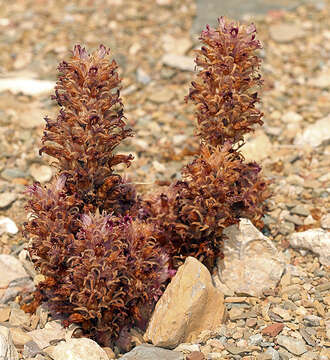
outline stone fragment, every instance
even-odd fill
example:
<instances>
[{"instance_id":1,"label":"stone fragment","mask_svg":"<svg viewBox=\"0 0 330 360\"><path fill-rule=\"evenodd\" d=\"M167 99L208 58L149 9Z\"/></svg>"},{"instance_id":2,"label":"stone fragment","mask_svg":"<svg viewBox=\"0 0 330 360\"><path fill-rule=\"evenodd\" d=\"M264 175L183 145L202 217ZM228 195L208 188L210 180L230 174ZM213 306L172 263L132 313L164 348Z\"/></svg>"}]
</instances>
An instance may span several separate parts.
<instances>
[{"instance_id":1,"label":"stone fragment","mask_svg":"<svg viewBox=\"0 0 330 360\"><path fill-rule=\"evenodd\" d=\"M178 351L184 353L186 353L199 352L200 348L198 344L190 344L182 343L174 349L174 351Z\"/></svg>"},{"instance_id":2,"label":"stone fragment","mask_svg":"<svg viewBox=\"0 0 330 360\"><path fill-rule=\"evenodd\" d=\"M18 229L14 221L7 217L0 217L0 236L5 233L13 234L17 234L18 230Z\"/></svg>"},{"instance_id":3,"label":"stone fragment","mask_svg":"<svg viewBox=\"0 0 330 360\"><path fill-rule=\"evenodd\" d=\"M162 36L162 45L166 53L169 53L177 55L185 55L188 50L192 47L192 43L190 39L186 37L177 38L167 34L166 34Z\"/></svg>"},{"instance_id":4,"label":"stone fragment","mask_svg":"<svg viewBox=\"0 0 330 360\"><path fill-rule=\"evenodd\" d=\"M5 322L9 320L10 312L10 307L2 307L4 308L0 308L0 322Z\"/></svg>"},{"instance_id":5,"label":"stone fragment","mask_svg":"<svg viewBox=\"0 0 330 360\"><path fill-rule=\"evenodd\" d=\"M317 316L313 315L308 315L303 318L304 325L305 324L307 326L319 326L321 318Z\"/></svg>"},{"instance_id":6,"label":"stone fragment","mask_svg":"<svg viewBox=\"0 0 330 360\"><path fill-rule=\"evenodd\" d=\"M245 347L237 346L234 344L225 344L225 349L229 352L234 355L241 355L254 351L255 349L254 347L246 346Z\"/></svg>"},{"instance_id":7,"label":"stone fragment","mask_svg":"<svg viewBox=\"0 0 330 360\"><path fill-rule=\"evenodd\" d=\"M26 174L22 171L19 169L11 168L7 168L1 172L1 177L6 180L9 181L11 181L16 178L25 178L26 176Z\"/></svg>"},{"instance_id":8,"label":"stone fragment","mask_svg":"<svg viewBox=\"0 0 330 360\"><path fill-rule=\"evenodd\" d=\"M136 77L138 82L145 85L149 84L151 82L151 78L150 77L143 69L139 67L136 72Z\"/></svg>"},{"instance_id":9,"label":"stone fragment","mask_svg":"<svg viewBox=\"0 0 330 360\"><path fill-rule=\"evenodd\" d=\"M272 145L267 135L263 131L259 130L254 133L254 134L245 144L241 149L242 153L247 161L256 161L258 162L268 157L272 152Z\"/></svg>"},{"instance_id":10,"label":"stone fragment","mask_svg":"<svg viewBox=\"0 0 330 360\"><path fill-rule=\"evenodd\" d=\"M324 215L321 218L321 226L322 228L327 230L330 229L330 213L328 213Z\"/></svg>"},{"instance_id":11,"label":"stone fragment","mask_svg":"<svg viewBox=\"0 0 330 360\"><path fill-rule=\"evenodd\" d=\"M28 275L25 270L24 268L18 259L11 255L4 254L0 254L0 286L1 288L5 288L9 285L11 281L16 280L22 278L28 277Z\"/></svg>"},{"instance_id":12,"label":"stone fragment","mask_svg":"<svg viewBox=\"0 0 330 360\"><path fill-rule=\"evenodd\" d=\"M319 88L324 89L330 88L330 71L328 70L322 72L318 75L316 77L310 78L307 84L311 86Z\"/></svg>"},{"instance_id":13,"label":"stone fragment","mask_svg":"<svg viewBox=\"0 0 330 360\"><path fill-rule=\"evenodd\" d=\"M25 344L24 343L23 355L25 358L29 357L33 358L42 351L39 347L35 342L31 340Z\"/></svg>"},{"instance_id":14,"label":"stone fragment","mask_svg":"<svg viewBox=\"0 0 330 360\"><path fill-rule=\"evenodd\" d=\"M24 278L19 278L11 281L10 283L4 292L0 300L0 303L5 304L15 299L16 296L23 291L29 293L33 292L35 289L35 287L32 280L28 277L22 277Z\"/></svg>"},{"instance_id":15,"label":"stone fragment","mask_svg":"<svg viewBox=\"0 0 330 360\"><path fill-rule=\"evenodd\" d=\"M154 89L152 93L149 95L148 99L153 102L157 104L167 103L173 98L174 94L172 90L168 88L161 88L163 89L158 88L160 89Z\"/></svg>"},{"instance_id":16,"label":"stone fragment","mask_svg":"<svg viewBox=\"0 0 330 360\"><path fill-rule=\"evenodd\" d=\"M116 359L116 356L112 349L108 347L103 347L102 349L105 351L108 357L108 359L113 360L111 359Z\"/></svg>"},{"instance_id":17,"label":"stone fragment","mask_svg":"<svg viewBox=\"0 0 330 360\"><path fill-rule=\"evenodd\" d=\"M9 91L14 94L22 93L26 95L35 95L37 96L46 93L52 92L56 83L52 81L23 78L19 78L13 77L15 78L8 78L0 79L0 93L4 91Z\"/></svg>"},{"instance_id":18,"label":"stone fragment","mask_svg":"<svg viewBox=\"0 0 330 360\"><path fill-rule=\"evenodd\" d=\"M22 309L18 308L12 308L11 311L10 315L9 322L11 326L29 326L30 324L30 314L24 312Z\"/></svg>"},{"instance_id":19,"label":"stone fragment","mask_svg":"<svg viewBox=\"0 0 330 360\"><path fill-rule=\"evenodd\" d=\"M28 342L32 340L32 339L22 328L18 327L12 327L14 328L10 328L10 331L14 345L17 346L23 346Z\"/></svg>"},{"instance_id":20,"label":"stone fragment","mask_svg":"<svg viewBox=\"0 0 330 360\"><path fill-rule=\"evenodd\" d=\"M313 147L316 147L329 140L330 138L329 126L330 122L330 116L327 116L306 127L302 134L297 134L293 144L302 146L309 145Z\"/></svg>"},{"instance_id":21,"label":"stone fragment","mask_svg":"<svg viewBox=\"0 0 330 360\"><path fill-rule=\"evenodd\" d=\"M55 360L108 360L108 357L105 351L95 342L89 339L85 338L75 339L73 338L65 342L62 342L55 346L50 356Z\"/></svg>"},{"instance_id":22,"label":"stone fragment","mask_svg":"<svg viewBox=\"0 0 330 360\"><path fill-rule=\"evenodd\" d=\"M47 347L54 341L59 341L65 339L65 330L58 321L52 321L47 323L43 329L39 329L28 332L28 334L38 346L42 349L46 348Z\"/></svg>"},{"instance_id":23,"label":"stone fragment","mask_svg":"<svg viewBox=\"0 0 330 360\"><path fill-rule=\"evenodd\" d=\"M122 357L118 360L183 360L184 356L182 353L165 349L158 347L153 346L149 344L144 344L138 346L129 352ZM53 359L56 360L58 359Z\"/></svg>"},{"instance_id":24,"label":"stone fragment","mask_svg":"<svg viewBox=\"0 0 330 360\"><path fill-rule=\"evenodd\" d=\"M268 326L263 329L262 329L261 333L268 336L274 337L278 335L283 329L284 328L284 324L282 323L275 323Z\"/></svg>"},{"instance_id":25,"label":"stone fragment","mask_svg":"<svg viewBox=\"0 0 330 360\"><path fill-rule=\"evenodd\" d=\"M307 217L309 215L309 211L305 206L301 205L298 205L294 207L289 211L293 214L294 214Z\"/></svg>"},{"instance_id":26,"label":"stone fragment","mask_svg":"<svg viewBox=\"0 0 330 360\"><path fill-rule=\"evenodd\" d=\"M8 328L3 326L0 326L0 359L3 360L18 360L19 356L17 351L14 345Z\"/></svg>"},{"instance_id":27,"label":"stone fragment","mask_svg":"<svg viewBox=\"0 0 330 360\"><path fill-rule=\"evenodd\" d=\"M17 195L13 193L5 192L0 194L0 209L3 209L9 206L17 199Z\"/></svg>"},{"instance_id":28,"label":"stone fragment","mask_svg":"<svg viewBox=\"0 0 330 360\"><path fill-rule=\"evenodd\" d=\"M307 349L303 341L292 337L281 335L280 334L277 338L277 343L281 346L288 350L291 353L295 355L301 355L307 351Z\"/></svg>"},{"instance_id":29,"label":"stone fragment","mask_svg":"<svg viewBox=\"0 0 330 360\"><path fill-rule=\"evenodd\" d=\"M282 120L283 122L294 123L301 122L303 119L303 117L299 114L295 112L291 111L290 111L283 115Z\"/></svg>"},{"instance_id":30,"label":"stone fragment","mask_svg":"<svg viewBox=\"0 0 330 360\"><path fill-rule=\"evenodd\" d=\"M271 356L270 360L280 360L280 356L278 352L274 349L272 347L268 347L265 353L271 355Z\"/></svg>"},{"instance_id":31,"label":"stone fragment","mask_svg":"<svg viewBox=\"0 0 330 360\"><path fill-rule=\"evenodd\" d=\"M203 330L213 330L220 326L224 320L225 310L223 294L213 286L211 276L206 267L193 257L188 257L183 265L181 266L157 304L145 335L145 341L151 341L154 345L169 348L174 348L181 343L194 341Z\"/></svg>"},{"instance_id":32,"label":"stone fragment","mask_svg":"<svg viewBox=\"0 0 330 360\"><path fill-rule=\"evenodd\" d=\"M198 351L195 351L193 352L187 356L186 360L205 360L205 357L203 353Z\"/></svg>"},{"instance_id":33,"label":"stone fragment","mask_svg":"<svg viewBox=\"0 0 330 360\"><path fill-rule=\"evenodd\" d=\"M311 337L311 335L307 332L305 328L300 328L300 330L299 331L301 335L307 344L311 346L315 346L316 344L315 340Z\"/></svg>"},{"instance_id":34,"label":"stone fragment","mask_svg":"<svg viewBox=\"0 0 330 360\"><path fill-rule=\"evenodd\" d=\"M298 26L294 24L286 23L278 23L280 24L275 24L270 26L269 30L271 38L275 41L279 43L288 43L293 41L304 36L304 32L303 29Z\"/></svg>"},{"instance_id":35,"label":"stone fragment","mask_svg":"<svg viewBox=\"0 0 330 360\"><path fill-rule=\"evenodd\" d=\"M52 177L52 171L51 167L46 165L32 164L29 169L29 172L35 181L37 181L41 183L45 183L50 181Z\"/></svg>"},{"instance_id":36,"label":"stone fragment","mask_svg":"<svg viewBox=\"0 0 330 360\"><path fill-rule=\"evenodd\" d=\"M31 129L42 126L45 124L44 117L45 112L44 111L41 107L39 103L34 103L27 107L26 110L20 116L20 126L21 126L25 129Z\"/></svg>"},{"instance_id":37,"label":"stone fragment","mask_svg":"<svg viewBox=\"0 0 330 360\"><path fill-rule=\"evenodd\" d=\"M184 71L189 71L193 72L195 68L196 65L192 57L188 57L186 56L167 53L162 58L162 63L167 66Z\"/></svg>"},{"instance_id":38,"label":"stone fragment","mask_svg":"<svg viewBox=\"0 0 330 360\"><path fill-rule=\"evenodd\" d=\"M294 248L303 249L311 251L319 256L319 260L322 265L330 266L330 234L328 231L318 228L320 229L311 229L304 232L293 233L289 238L290 245Z\"/></svg>"},{"instance_id":39,"label":"stone fragment","mask_svg":"<svg viewBox=\"0 0 330 360\"><path fill-rule=\"evenodd\" d=\"M275 288L281 277L285 267L285 263L281 255L276 249L272 242L254 227L250 221L246 219L241 219L239 224L231 226L225 229L224 233L227 237L224 246L224 260L218 259L218 274L214 278L217 287L227 295L231 295L235 294L254 296L262 296L264 289Z\"/></svg>"}]
</instances>

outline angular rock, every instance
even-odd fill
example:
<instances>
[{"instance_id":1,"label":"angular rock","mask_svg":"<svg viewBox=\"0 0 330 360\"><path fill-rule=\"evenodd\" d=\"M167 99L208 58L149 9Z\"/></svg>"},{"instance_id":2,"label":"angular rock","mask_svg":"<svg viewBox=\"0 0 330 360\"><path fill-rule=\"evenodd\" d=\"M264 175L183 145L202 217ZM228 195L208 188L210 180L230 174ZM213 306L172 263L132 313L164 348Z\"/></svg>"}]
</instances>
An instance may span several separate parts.
<instances>
[{"instance_id":1,"label":"angular rock","mask_svg":"<svg viewBox=\"0 0 330 360\"><path fill-rule=\"evenodd\" d=\"M149 95L148 99L153 102L157 104L167 103L173 98L174 94L170 89L165 88L159 89L161 88L157 89L154 89L152 93Z\"/></svg>"},{"instance_id":2,"label":"angular rock","mask_svg":"<svg viewBox=\"0 0 330 360\"><path fill-rule=\"evenodd\" d=\"M141 68L139 67L136 72L137 81L145 85L149 84L151 80L150 76Z\"/></svg>"},{"instance_id":3,"label":"angular rock","mask_svg":"<svg viewBox=\"0 0 330 360\"><path fill-rule=\"evenodd\" d=\"M11 93L16 94L22 93L26 95L38 95L54 91L55 82L51 81L25 78L19 78L13 77L15 78L8 78L0 79L0 92L6 91L10 91Z\"/></svg>"},{"instance_id":4,"label":"angular rock","mask_svg":"<svg viewBox=\"0 0 330 360\"><path fill-rule=\"evenodd\" d=\"M324 229L330 229L330 213L323 215L321 219L321 227Z\"/></svg>"},{"instance_id":5,"label":"angular rock","mask_svg":"<svg viewBox=\"0 0 330 360\"><path fill-rule=\"evenodd\" d=\"M149 344L144 344L138 346L129 352L122 357L118 360L183 360L184 358L183 354L179 352L168 350L153 346Z\"/></svg>"},{"instance_id":6,"label":"angular rock","mask_svg":"<svg viewBox=\"0 0 330 360\"><path fill-rule=\"evenodd\" d=\"M24 345L23 355L26 359L27 357L31 358L34 358L36 355L41 353L42 351L37 344L33 341L30 341L25 344Z\"/></svg>"},{"instance_id":7,"label":"angular rock","mask_svg":"<svg viewBox=\"0 0 330 360\"><path fill-rule=\"evenodd\" d=\"M294 123L301 122L303 119L303 117L299 114L295 112L291 111L285 113L282 118L282 121L286 123Z\"/></svg>"},{"instance_id":8,"label":"angular rock","mask_svg":"<svg viewBox=\"0 0 330 360\"><path fill-rule=\"evenodd\" d=\"M188 50L192 47L192 43L190 39L191 38L185 37L187 38L181 37L183 38L177 38L167 34L166 34L162 36L162 45L165 51L165 53L171 53L177 55L185 55Z\"/></svg>"},{"instance_id":9,"label":"angular rock","mask_svg":"<svg viewBox=\"0 0 330 360\"><path fill-rule=\"evenodd\" d=\"M0 217L0 236L5 233L13 234L17 234L18 230L18 229L14 221L7 217Z\"/></svg>"},{"instance_id":10,"label":"angular rock","mask_svg":"<svg viewBox=\"0 0 330 360\"><path fill-rule=\"evenodd\" d=\"M168 53L162 57L162 63L167 66L178 69L184 71L189 71L193 72L195 68L196 64L195 65L194 61L192 57L185 56Z\"/></svg>"},{"instance_id":11,"label":"angular rock","mask_svg":"<svg viewBox=\"0 0 330 360\"><path fill-rule=\"evenodd\" d=\"M330 116L327 116L306 127L302 134L299 134L295 137L294 144L303 146L305 145L309 145L313 147L316 147L322 144L322 143L330 140L330 134L329 130Z\"/></svg>"},{"instance_id":12,"label":"angular rock","mask_svg":"<svg viewBox=\"0 0 330 360\"><path fill-rule=\"evenodd\" d=\"M10 328L10 331L14 345L17 346L23 346L28 342L32 340L32 339L24 330L19 327L12 327L14 328Z\"/></svg>"},{"instance_id":13,"label":"angular rock","mask_svg":"<svg viewBox=\"0 0 330 360\"><path fill-rule=\"evenodd\" d=\"M24 312L22 309L18 308L12 308L11 311L10 315L9 322L11 326L29 326L30 324L30 314Z\"/></svg>"},{"instance_id":14,"label":"angular rock","mask_svg":"<svg viewBox=\"0 0 330 360\"><path fill-rule=\"evenodd\" d=\"M236 294L260 297L265 289L275 288L281 277L285 267L285 263L281 255L270 240L254 227L250 221L246 219L241 219L239 224L231 226L225 229L224 233L227 237L224 246L224 260L218 259L218 273L214 278L217 288L227 295L231 296Z\"/></svg>"},{"instance_id":15,"label":"angular rock","mask_svg":"<svg viewBox=\"0 0 330 360\"><path fill-rule=\"evenodd\" d=\"M283 329L284 328L284 324L282 323L275 323L268 326L263 329L262 329L261 333L265 335L267 335L273 337L277 336Z\"/></svg>"},{"instance_id":16,"label":"angular rock","mask_svg":"<svg viewBox=\"0 0 330 360\"><path fill-rule=\"evenodd\" d=\"M288 350L291 353L295 355L301 355L307 351L307 349L303 341L298 339L287 336L281 335L280 334L277 338L277 343L281 346Z\"/></svg>"},{"instance_id":17,"label":"angular rock","mask_svg":"<svg viewBox=\"0 0 330 360\"><path fill-rule=\"evenodd\" d=\"M0 310L0 322L5 322L9 320L10 314L10 307L6 306L8 307L1 307Z\"/></svg>"},{"instance_id":18,"label":"angular rock","mask_svg":"<svg viewBox=\"0 0 330 360\"><path fill-rule=\"evenodd\" d=\"M0 193L0 209L6 208L7 207L13 203L17 198L17 195L13 193L4 192L6 193Z\"/></svg>"},{"instance_id":19,"label":"angular rock","mask_svg":"<svg viewBox=\"0 0 330 360\"><path fill-rule=\"evenodd\" d=\"M267 135L262 131L256 131L253 137L249 140L246 143L241 149L242 153L248 162L249 161L260 161L266 158L271 154L272 150L272 145Z\"/></svg>"},{"instance_id":20,"label":"angular rock","mask_svg":"<svg viewBox=\"0 0 330 360\"><path fill-rule=\"evenodd\" d=\"M21 278L28 277L28 275L19 260L13 256L4 254L0 254L0 287L3 288L7 287L10 283L12 281Z\"/></svg>"},{"instance_id":21,"label":"angular rock","mask_svg":"<svg viewBox=\"0 0 330 360\"><path fill-rule=\"evenodd\" d=\"M61 324L55 321L50 321L52 322L47 323L43 329L39 329L28 332L28 334L33 340L40 348L41 349L43 349L49 346L52 341L59 341L65 339L65 330L61 325Z\"/></svg>"},{"instance_id":22,"label":"angular rock","mask_svg":"<svg viewBox=\"0 0 330 360\"><path fill-rule=\"evenodd\" d=\"M169 348L174 348L181 343L194 341L203 330L213 330L222 324L225 313L224 298L222 293L213 286L211 276L206 267L193 257L188 257L183 265L179 269L177 273L158 302L145 335L145 341L151 341L154 345Z\"/></svg>"},{"instance_id":23,"label":"angular rock","mask_svg":"<svg viewBox=\"0 0 330 360\"><path fill-rule=\"evenodd\" d=\"M18 360L19 356L17 351L13 344L9 329L7 327L1 326L0 327L0 359L3 360Z\"/></svg>"},{"instance_id":24,"label":"angular rock","mask_svg":"<svg viewBox=\"0 0 330 360\"><path fill-rule=\"evenodd\" d=\"M330 88L330 71L328 70L326 71L324 71L317 76L308 80L308 85L319 88L324 89Z\"/></svg>"},{"instance_id":25,"label":"angular rock","mask_svg":"<svg viewBox=\"0 0 330 360\"><path fill-rule=\"evenodd\" d=\"M322 265L330 266L330 234L328 231L321 229L311 229L304 232L300 232L292 234L289 238L290 245L294 248L303 249L311 251L319 256L319 260Z\"/></svg>"},{"instance_id":26,"label":"angular rock","mask_svg":"<svg viewBox=\"0 0 330 360\"><path fill-rule=\"evenodd\" d=\"M79 339L71 339L65 342L59 343L53 350L51 356L54 360L108 360L108 357L105 351L95 342L89 339L85 338L81 338Z\"/></svg>"}]
</instances>

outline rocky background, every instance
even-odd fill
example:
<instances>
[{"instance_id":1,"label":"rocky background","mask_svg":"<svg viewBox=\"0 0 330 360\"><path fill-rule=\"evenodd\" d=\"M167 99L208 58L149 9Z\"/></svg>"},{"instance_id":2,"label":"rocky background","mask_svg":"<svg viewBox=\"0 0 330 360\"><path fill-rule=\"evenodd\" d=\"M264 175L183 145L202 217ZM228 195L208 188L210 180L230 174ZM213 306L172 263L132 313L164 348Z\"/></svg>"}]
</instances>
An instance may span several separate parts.
<instances>
[{"instance_id":1,"label":"rocky background","mask_svg":"<svg viewBox=\"0 0 330 360\"><path fill-rule=\"evenodd\" d=\"M0 2L0 359L80 359L201 360L205 359L284 360L290 359L323 360L330 358L330 236L329 194L330 190L330 92L330 51L330 0L303 1L281 0L274 5L269 0L245 0L243 7L241 1L185 0L17 0ZM136 136L123 145L122 150L134 154L135 160L127 172L142 192L178 177L181 166L190 160L197 148L193 132L194 119L192 106L183 103L193 74L194 49L199 46L198 33L205 23L214 24L217 17L224 14L255 23L264 47L262 51L264 85L262 97L265 125L251 136L243 149L246 158L261 162L265 173L273 182L274 195L269 203L270 211L265 217L265 227L261 233L244 219L238 227L228 228L224 259L211 274L195 259L189 257L158 303L146 334L136 331L131 334L135 348L125 355L119 353L118 349L102 348L90 340L73 338L79 330L72 327L64 329L41 307L32 317L20 310L18 302L20 293L31 291L40 279L29 262L22 233L22 225L26 217L24 187L34 181L45 183L50 180L54 172L50 158L38 156L44 115L55 116L57 109L49 96L54 85L57 65L78 42L92 50L102 43L109 47L120 66L123 83L122 95L129 125L135 129Z\"/></svg>"}]
</instances>

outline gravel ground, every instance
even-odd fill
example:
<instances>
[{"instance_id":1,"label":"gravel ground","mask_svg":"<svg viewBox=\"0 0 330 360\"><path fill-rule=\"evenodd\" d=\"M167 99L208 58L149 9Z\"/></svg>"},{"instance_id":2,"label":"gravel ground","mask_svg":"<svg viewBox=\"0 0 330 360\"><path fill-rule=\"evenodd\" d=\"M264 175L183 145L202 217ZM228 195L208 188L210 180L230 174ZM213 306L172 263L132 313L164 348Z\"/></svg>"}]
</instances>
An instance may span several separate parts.
<instances>
[{"instance_id":1,"label":"gravel ground","mask_svg":"<svg viewBox=\"0 0 330 360\"><path fill-rule=\"evenodd\" d=\"M330 84L329 58L330 48L330 29L328 23L330 12L330 1L326 0L303 5L290 12L278 10L244 19L256 23L258 35L264 46L262 50L264 87L262 96L265 126L249 138L245 155L262 163L265 175L272 179L274 195L270 201L270 213L266 215L264 232L284 254L293 269L275 290L261 299L250 298L245 307L234 305L236 300L227 299L228 307L254 312L250 317L234 311L227 327L231 332L224 335L235 343L242 340L241 347L268 320L263 307L272 306L273 321L286 324L282 334L302 340L309 350L302 357L308 359L325 359L330 356L329 268L310 252L292 249L288 239L292 233L318 228L329 230L330 154L329 136ZM84 44L89 49L95 49L101 43L111 48L114 58L118 61L123 82L123 96L128 124L134 128L136 136L122 145L122 151L134 153L135 161L126 172L142 191L150 191L154 185L166 183L179 176L180 167L190 160L197 148L193 133L194 119L192 106L183 102L194 73L190 71L194 48L198 47L198 35L191 36L191 28L196 10L195 4L188 0L77 0L70 3L60 0L19 0L0 2L0 78L31 78L55 81L57 65L77 43ZM57 110L47 94L37 96L1 91L0 96L0 216L10 217L21 229L25 216L23 187L37 179L46 181L51 177L50 158L37 156L43 129L42 115L54 116ZM0 253L10 254L18 250L25 242L20 231L16 236L0 234ZM217 345L228 357L250 359L261 356L266 347L256 343L256 348L249 355L232 352L216 343L208 344L206 340L201 346L209 346L211 353ZM312 326L307 324L306 316L318 317ZM290 292L290 287L295 286L294 297ZM170 65L174 57L176 66Z\"/></svg>"}]
</instances>

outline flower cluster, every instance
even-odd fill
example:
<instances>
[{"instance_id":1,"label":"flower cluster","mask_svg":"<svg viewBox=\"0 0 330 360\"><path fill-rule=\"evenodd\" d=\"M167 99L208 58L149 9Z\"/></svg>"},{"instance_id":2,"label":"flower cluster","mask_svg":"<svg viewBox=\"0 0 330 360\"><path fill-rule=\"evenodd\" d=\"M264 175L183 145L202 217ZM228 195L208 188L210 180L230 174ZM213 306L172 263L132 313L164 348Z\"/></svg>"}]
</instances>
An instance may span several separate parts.
<instances>
[{"instance_id":1,"label":"flower cluster","mask_svg":"<svg viewBox=\"0 0 330 360\"><path fill-rule=\"evenodd\" d=\"M211 269L216 258L222 255L223 229L239 222L240 217L250 218L257 226L262 226L261 219L266 209L265 201L269 196L266 180L261 177L259 166L254 162L246 163L239 149L244 142L244 135L252 130L255 124L262 125L262 113L255 106L259 100L256 89L261 83L259 71L260 60L254 52L261 46L255 38L255 27L230 23L221 17L218 28L204 30L200 38L205 45L198 52L196 64L200 70L192 84L187 100L192 100L196 107L197 131L201 144L199 155L182 169L182 179L143 197L137 196L134 186L115 172L116 164L130 165L133 156L115 153L116 146L134 133L126 125L120 93L120 82L115 61L109 61L109 51L103 45L92 55L78 45L74 48L71 60L61 62L54 97L61 109L55 120L47 118L40 153L45 153L57 159L57 176L46 186L35 184L27 188L29 218L25 226L25 232L30 238L28 249L35 267L46 278L39 283L32 302L23 304L25 311L34 311L41 302L46 302L53 315L59 317L65 325L78 323L86 334L107 346L132 326L145 327L154 305L178 267L187 256L195 256Z\"/></svg>"}]
</instances>

